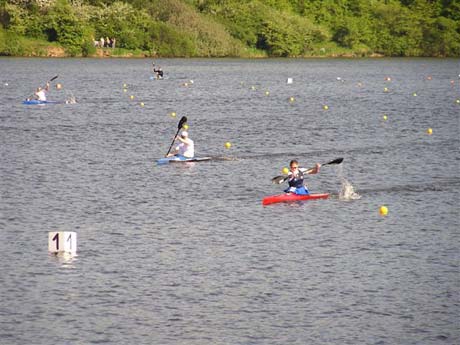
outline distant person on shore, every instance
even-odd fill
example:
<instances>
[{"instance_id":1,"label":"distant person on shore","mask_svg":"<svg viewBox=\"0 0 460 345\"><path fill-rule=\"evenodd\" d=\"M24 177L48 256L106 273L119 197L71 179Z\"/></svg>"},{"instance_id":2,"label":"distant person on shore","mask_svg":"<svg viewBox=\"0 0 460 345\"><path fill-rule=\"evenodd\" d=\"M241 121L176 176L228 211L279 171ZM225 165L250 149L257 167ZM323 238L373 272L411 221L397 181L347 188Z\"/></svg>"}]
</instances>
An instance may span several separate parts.
<instances>
[{"instance_id":1,"label":"distant person on shore","mask_svg":"<svg viewBox=\"0 0 460 345\"><path fill-rule=\"evenodd\" d=\"M104 48L104 39L102 36L100 39L100 47L103 48Z\"/></svg>"},{"instance_id":2,"label":"distant person on shore","mask_svg":"<svg viewBox=\"0 0 460 345\"><path fill-rule=\"evenodd\" d=\"M114 50L115 49L116 43L116 39L114 38L112 38L111 42L111 46Z\"/></svg>"}]
</instances>

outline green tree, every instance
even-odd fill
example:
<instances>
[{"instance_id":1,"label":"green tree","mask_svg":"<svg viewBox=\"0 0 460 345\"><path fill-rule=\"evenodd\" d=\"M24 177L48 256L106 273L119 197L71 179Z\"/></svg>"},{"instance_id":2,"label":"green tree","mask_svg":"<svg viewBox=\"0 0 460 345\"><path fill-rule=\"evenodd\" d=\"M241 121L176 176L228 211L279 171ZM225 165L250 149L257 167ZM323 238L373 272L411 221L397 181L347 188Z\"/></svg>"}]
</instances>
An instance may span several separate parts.
<instances>
[{"instance_id":1,"label":"green tree","mask_svg":"<svg viewBox=\"0 0 460 345\"><path fill-rule=\"evenodd\" d=\"M432 25L425 27L424 34L424 38L422 42L422 48L428 55L435 56L460 56L460 42L459 23L453 20L443 17L438 17L433 21Z\"/></svg>"},{"instance_id":2,"label":"green tree","mask_svg":"<svg viewBox=\"0 0 460 345\"><path fill-rule=\"evenodd\" d=\"M84 27L77 17L72 7L67 0L57 0L52 7L50 7L44 20L45 32L50 42L56 41L64 46L69 54L73 56L81 54L83 45L89 38L85 36Z\"/></svg>"}]
</instances>

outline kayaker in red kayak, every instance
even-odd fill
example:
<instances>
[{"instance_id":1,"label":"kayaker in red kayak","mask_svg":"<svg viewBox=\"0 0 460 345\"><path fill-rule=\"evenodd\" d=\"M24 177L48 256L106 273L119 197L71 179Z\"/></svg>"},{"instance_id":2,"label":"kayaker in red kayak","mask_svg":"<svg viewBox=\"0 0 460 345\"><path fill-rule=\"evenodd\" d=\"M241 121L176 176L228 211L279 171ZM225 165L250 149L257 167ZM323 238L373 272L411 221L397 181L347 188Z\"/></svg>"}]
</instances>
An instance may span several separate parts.
<instances>
[{"instance_id":1,"label":"kayaker in red kayak","mask_svg":"<svg viewBox=\"0 0 460 345\"><path fill-rule=\"evenodd\" d=\"M315 168L311 169L307 169L299 168L299 164L297 160L292 160L290 163L290 171L288 174L288 180L289 187L284 191L287 193L294 193L300 195L308 195L310 194L308 190L304 184L304 173L311 174L317 174L320 170L321 164L317 163L316 164Z\"/></svg>"}]
</instances>

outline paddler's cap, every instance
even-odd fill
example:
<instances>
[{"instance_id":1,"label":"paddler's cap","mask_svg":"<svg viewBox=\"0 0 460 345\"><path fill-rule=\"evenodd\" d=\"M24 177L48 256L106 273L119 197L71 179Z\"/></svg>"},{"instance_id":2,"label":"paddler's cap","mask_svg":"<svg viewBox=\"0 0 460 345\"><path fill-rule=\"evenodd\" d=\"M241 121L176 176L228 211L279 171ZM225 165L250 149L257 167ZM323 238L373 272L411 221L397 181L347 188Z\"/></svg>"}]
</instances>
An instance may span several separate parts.
<instances>
[{"instance_id":1,"label":"paddler's cap","mask_svg":"<svg viewBox=\"0 0 460 345\"><path fill-rule=\"evenodd\" d=\"M181 137L186 138L188 137L188 132L186 131L182 131L181 133Z\"/></svg>"}]
</instances>

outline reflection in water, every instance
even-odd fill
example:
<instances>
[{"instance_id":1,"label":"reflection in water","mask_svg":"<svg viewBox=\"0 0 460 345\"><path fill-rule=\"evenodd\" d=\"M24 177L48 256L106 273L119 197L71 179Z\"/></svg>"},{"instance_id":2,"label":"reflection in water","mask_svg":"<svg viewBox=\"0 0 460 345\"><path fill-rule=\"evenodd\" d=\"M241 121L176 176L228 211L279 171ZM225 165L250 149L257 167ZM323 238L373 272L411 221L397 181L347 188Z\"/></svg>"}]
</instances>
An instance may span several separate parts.
<instances>
[{"instance_id":1,"label":"reflection in water","mask_svg":"<svg viewBox=\"0 0 460 345\"><path fill-rule=\"evenodd\" d=\"M58 253L50 253L50 257L57 263L59 264L61 268L71 269L75 268L75 263L78 259L77 260L78 255L67 252L60 252Z\"/></svg>"}]
</instances>

